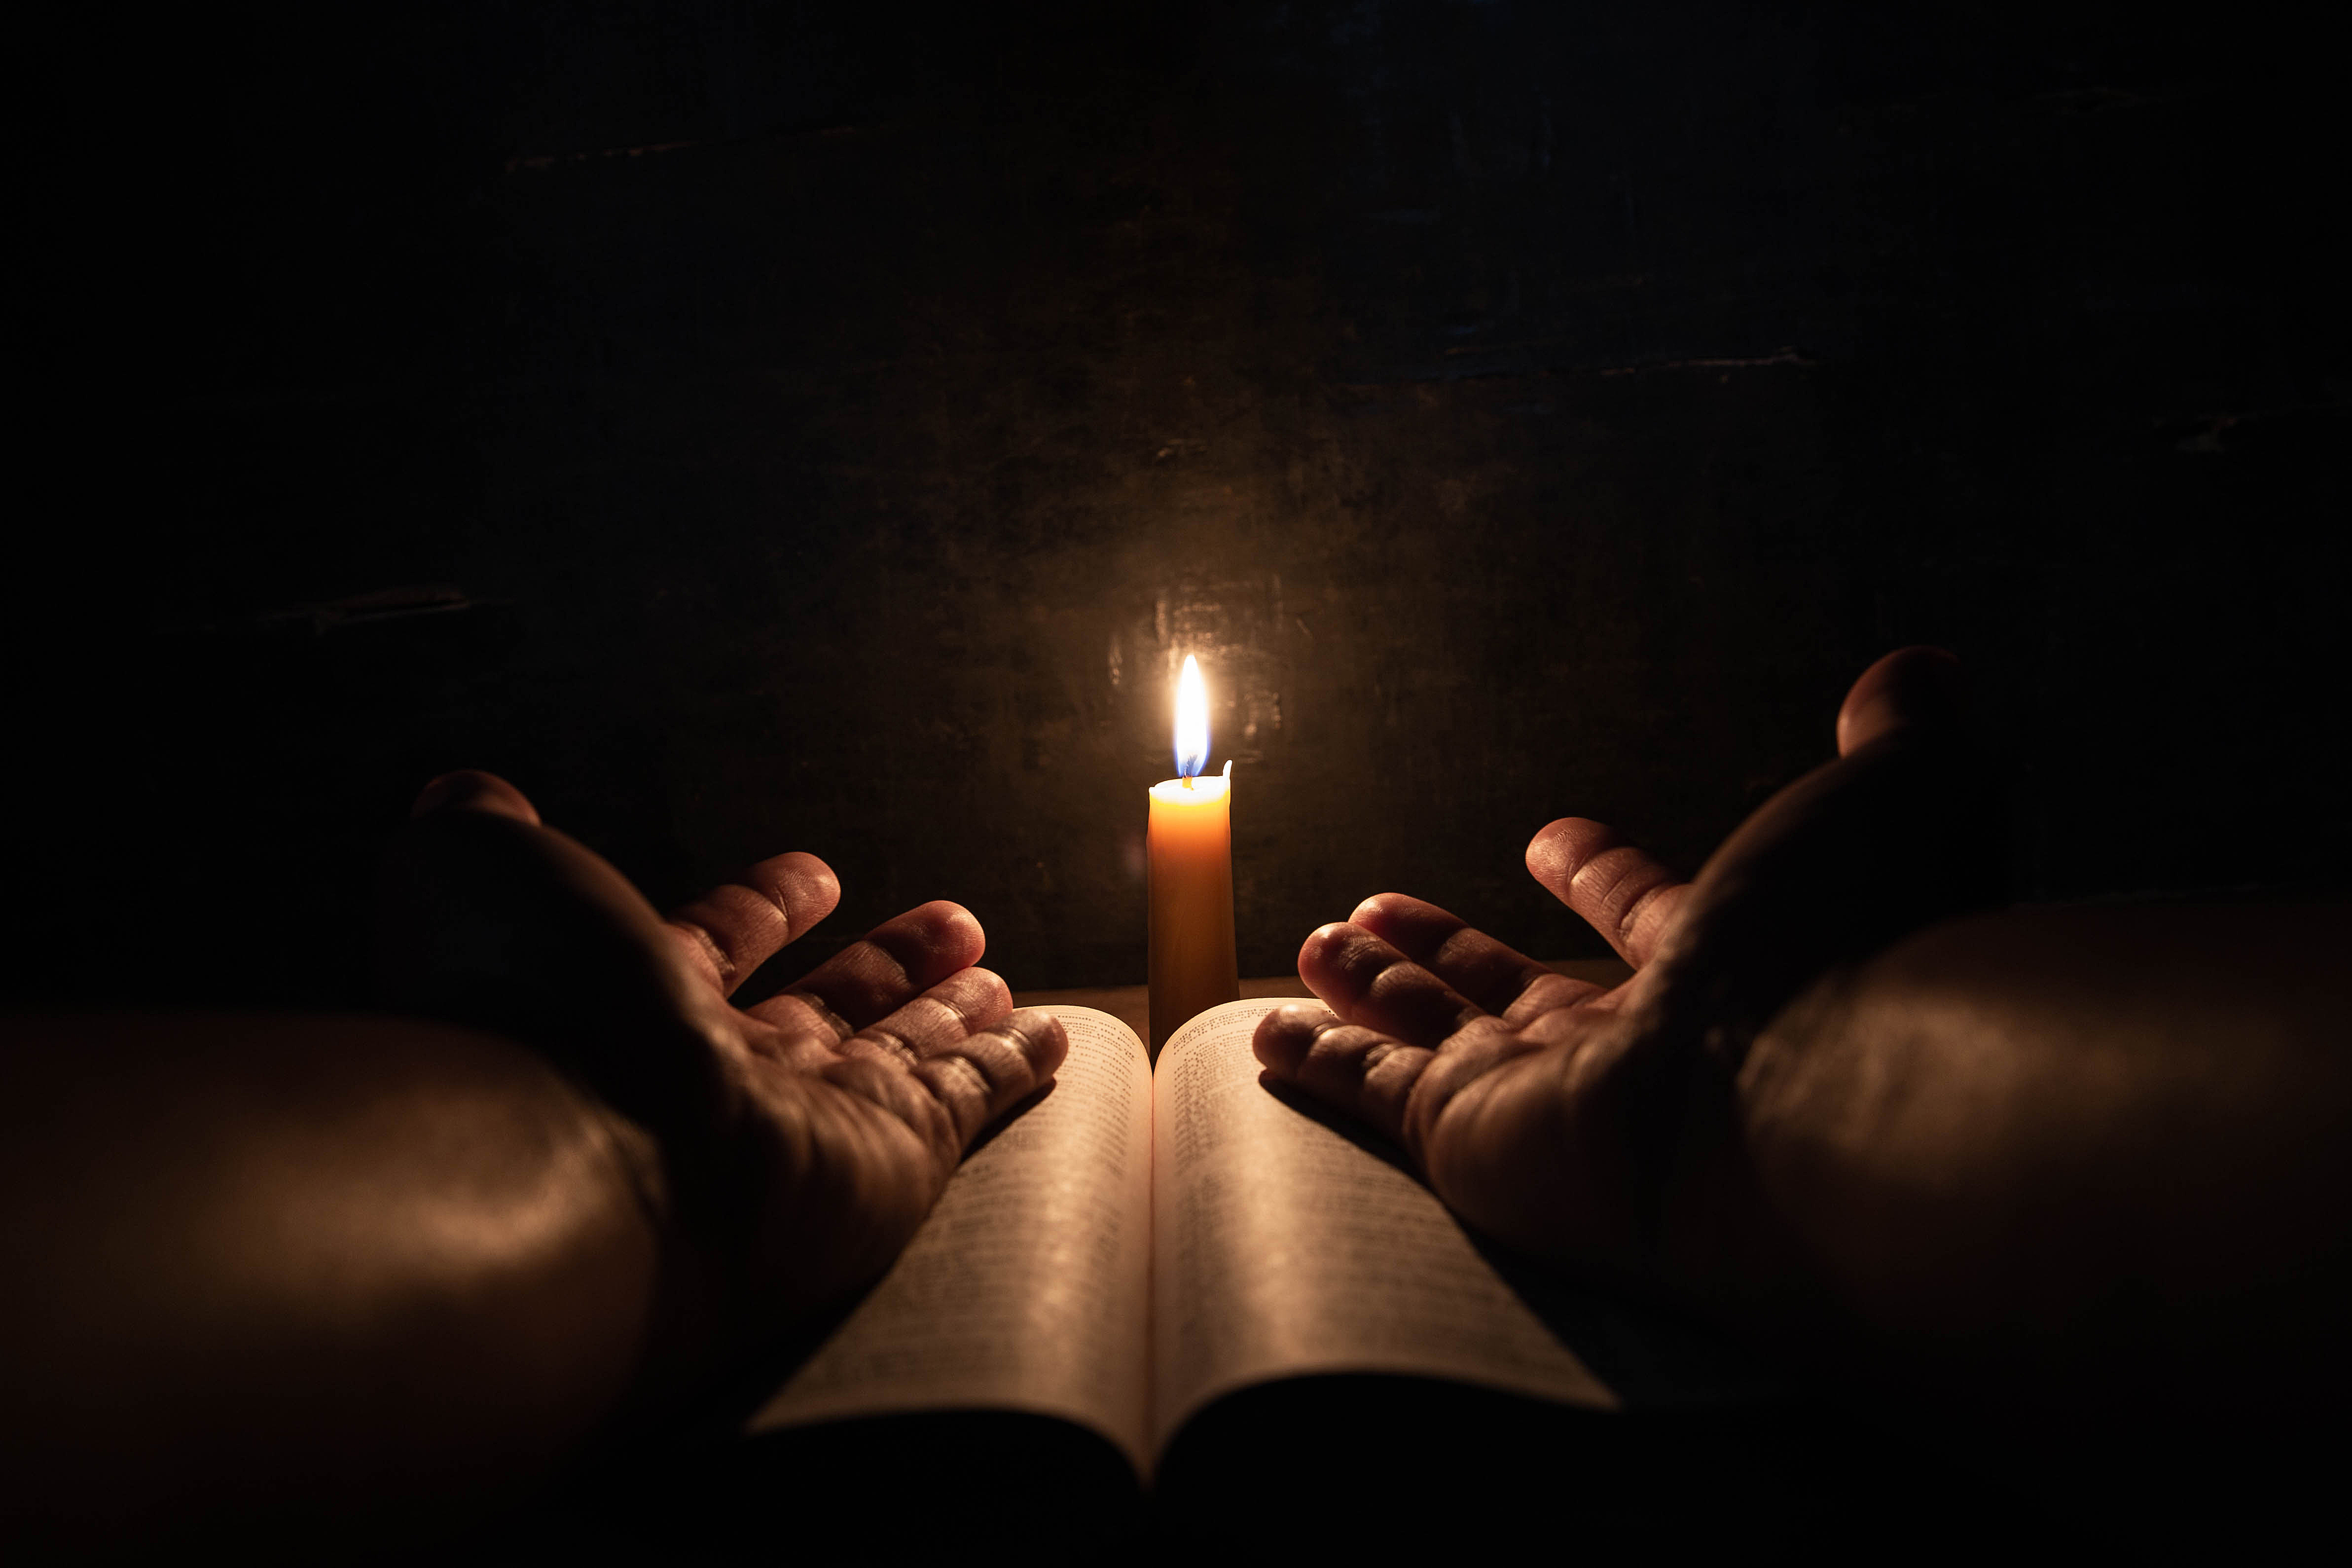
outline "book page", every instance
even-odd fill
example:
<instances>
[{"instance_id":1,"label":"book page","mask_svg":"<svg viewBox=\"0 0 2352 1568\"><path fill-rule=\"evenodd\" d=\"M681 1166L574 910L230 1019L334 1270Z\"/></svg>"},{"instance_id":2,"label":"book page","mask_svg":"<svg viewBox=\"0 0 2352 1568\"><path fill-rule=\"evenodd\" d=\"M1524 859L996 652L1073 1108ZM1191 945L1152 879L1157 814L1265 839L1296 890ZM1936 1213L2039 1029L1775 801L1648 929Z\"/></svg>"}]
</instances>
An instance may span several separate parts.
<instances>
[{"instance_id":1,"label":"book page","mask_svg":"<svg viewBox=\"0 0 2352 1568\"><path fill-rule=\"evenodd\" d=\"M1154 1452L1205 1402L1248 1383L1310 1373L1392 1373L1448 1377L1587 1406L1615 1407L1619 1400L1556 1336L1489 1264L1457 1221L1412 1173L1281 1099L1262 1084L1250 1041L1258 1020L1284 999L1251 999L1215 1007L1187 1023L1163 1047L1155 1082Z\"/></svg>"},{"instance_id":2,"label":"book page","mask_svg":"<svg viewBox=\"0 0 2352 1568\"><path fill-rule=\"evenodd\" d=\"M1055 1005L1070 1046L1053 1089L968 1156L896 1265L748 1425L752 1433L841 1417L920 1410L999 1408L1065 1416L1101 1433L1146 1467L1151 1081L1143 1046L1122 1022L1089 1008Z\"/></svg>"}]
</instances>

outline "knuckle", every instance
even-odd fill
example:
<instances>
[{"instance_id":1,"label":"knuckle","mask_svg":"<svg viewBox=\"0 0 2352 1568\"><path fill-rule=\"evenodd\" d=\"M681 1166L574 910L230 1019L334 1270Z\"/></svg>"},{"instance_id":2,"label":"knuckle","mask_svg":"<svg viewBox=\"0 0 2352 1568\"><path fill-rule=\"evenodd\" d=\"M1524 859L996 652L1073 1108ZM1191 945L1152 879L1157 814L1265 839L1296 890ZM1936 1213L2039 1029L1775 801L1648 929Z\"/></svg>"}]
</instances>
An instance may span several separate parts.
<instances>
[{"instance_id":1,"label":"knuckle","mask_svg":"<svg viewBox=\"0 0 2352 1568\"><path fill-rule=\"evenodd\" d=\"M812 1035L823 1034L835 1042L846 1041L855 1032L848 1021L814 992L797 990L782 994L777 1004L791 1010L796 1032Z\"/></svg>"},{"instance_id":2,"label":"knuckle","mask_svg":"<svg viewBox=\"0 0 2352 1568\"><path fill-rule=\"evenodd\" d=\"M967 1026L1002 1014L1010 1007L1010 991L1001 976L989 970L975 966L962 970L932 991Z\"/></svg>"},{"instance_id":3,"label":"knuckle","mask_svg":"<svg viewBox=\"0 0 2352 1568\"><path fill-rule=\"evenodd\" d=\"M734 884L753 895L766 913L772 913L784 941L793 934L786 877L782 868L771 862L751 868Z\"/></svg>"},{"instance_id":4,"label":"knuckle","mask_svg":"<svg viewBox=\"0 0 2352 1568\"><path fill-rule=\"evenodd\" d=\"M718 942L707 927L692 918L682 915L672 919L670 924L681 933L691 952L709 966L716 979L723 984L730 984L736 977L738 967L724 945Z\"/></svg>"},{"instance_id":5,"label":"knuckle","mask_svg":"<svg viewBox=\"0 0 2352 1568\"><path fill-rule=\"evenodd\" d=\"M1015 1039L999 1032L986 1031L972 1036L947 1059L962 1061L977 1074L990 1097L1024 1090L1032 1076L1028 1054Z\"/></svg>"},{"instance_id":6,"label":"knuckle","mask_svg":"<svg viewBox=\"0 0 2352 1568\"><path fill-rule=\"evenodd\" d=\"M1328 1059L1339 1058L1378 1037L1370 1030L1360 1026L1348 1024L1331 1015L1307 1022L1310 1032L1310 1050Z\"/></svg>"},{"instance_id":7,"label":"knuckle","mask_svg":"<svg viewBox=\"0 0 2352 1568\"><path fill-rule=\"evenodd\" d=\"M899 992L913 985L915 966L926 945L919 934L885 926L844 953L856 953L860 979L885 992Z\"/></svg>"},{"instance_id":8,"label":"knuckle","mask_svg":"<svg viewBox=\"0 0 2352 1568\"><path fill-rule=\"evenodd\" d=\"M908 1040L894 1031L877 1026L852 1037L851 1044L909 1069L917 1068L922 1059Z\"/></svg>"},{"instance_id":9,"label":"knuckle","mask_svg":"<svg viewBox=\"0 0 2352 1568\"><path fill-rule=\"evenodd\" d=\"M1643 903L1671 879L1665 868L1638 850L1627 847L1611 850L1591 862L1580 879L1590 878L1590 894L1597 910L1622 933L1629 932Z\"/></svg>"},{"instance_id":10,"label":"knuckle","mask_svg":"<svg viewBox=\"0 0 2352 1568\"><path fill-rule=\"evenodd\" d=\"M960 1145L986 1122L994 1102L996 1086L979 1062L969 1055L959 1053L929 1058L916 1070L916 1075L929 1092L929 1098Z\"/></svg>"},{"instance_id":11,"label":"knuckle","mask_svg":"<svg viewBox=\"0 0 2352 1568\"><path fill-rule=\"evenodd\" d=\"M1432 962L1442 966L1484 961L1491 956L1489 940L1463 922L1456 921L1432 952Z\"/></svg>"},{"instance_id":12,"label":"knuckle","mask_svg":"<svg viewBox=\"0 0 2352 1568\"><path fill-rule=\"evenodd\" d=\"M1640 853L1625 846L1612 845L1581 858L1574 868L1573 883L1577 890L1599 900L1606 899L1641 861Z\"/></svg>"},{"instance_id":13,"label":"knuckle","mask_svg":"<svg viewBox=\"0 0 2352 1568\"><path fill-rule=\"evenodd\" d=\"M739 939L760 940L780 923L789 924L779 905L763 890L739 878L709 890L688 906L688 917L707 925L723 929Z\"/></svg>"},{"instance_id":14,"label":"knuckle","mask_svg":"<svg viewBox=\"0 0 2352 1568\"><path fill-rule=\"evenodd\" d=\"M1593 860L1620 843L1613 829L1604 824L1585 817L1559 818L1538 833L1530 847L1530 859L1544 859L1555 874L1574 878L1581 873Z\"/></svg>"},{"instance_id":15,"label":"knuckle","mask_svg":"<svg viewBox=\"0 0 2352 1568\"><path fill-rule=\"evenodd\" d=\"M932 1029L920 1031L927 1034L934 1031L944 1037L961 1037L970 1028L971 1012L958 986L943 985L915 998L907 1007L908 1012L921 1009L932 1015Z\"/></svg>"}]
</instances>

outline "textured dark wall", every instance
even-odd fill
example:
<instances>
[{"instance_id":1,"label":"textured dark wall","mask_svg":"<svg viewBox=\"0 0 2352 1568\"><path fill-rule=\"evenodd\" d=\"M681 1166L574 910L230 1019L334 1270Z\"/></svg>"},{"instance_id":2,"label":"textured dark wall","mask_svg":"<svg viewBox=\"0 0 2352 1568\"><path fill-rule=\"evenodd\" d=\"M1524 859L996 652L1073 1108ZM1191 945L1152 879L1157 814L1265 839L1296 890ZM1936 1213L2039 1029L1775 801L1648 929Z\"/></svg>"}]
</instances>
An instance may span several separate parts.
<instances>
[{"instance_id":1,"label":"textured dark wall","mask_svg":"<svg viewBox=\"0 0 2352 1568\"><path fill-rule=\"evenodd\" d=\"M922 897L969 903L1016 986L1140 979L1142 789L1169 772L1168 698L1182 654L1199 653L1216 695L1213 766L1233 757L1244 972L1284 970L1304 931L1385 886L1438 898L1539 952L1599 951L1517 868L1528 833L1566 811L1605 816L1691 865L1759 798L1823 755L1843 683L1886 646L1942 641L1974 667L2013 787L2020 888L2040 897L2341 883L2352 849L2340 773L2346 341L2341 163L2310 46L2243 14L2168 32L2127 9L1361 3L1043 9L640 4L185 18L181 32L91 43L113 107L45 144L58 305L37 328L60 391L39 516L62 553L18 639L23 989L155 997L354 998L366 859L422 777L460 763L499 768L665 900L751 856L803 847L833 860L849 896L793 969Z\"/></svg>"}]
</instances>

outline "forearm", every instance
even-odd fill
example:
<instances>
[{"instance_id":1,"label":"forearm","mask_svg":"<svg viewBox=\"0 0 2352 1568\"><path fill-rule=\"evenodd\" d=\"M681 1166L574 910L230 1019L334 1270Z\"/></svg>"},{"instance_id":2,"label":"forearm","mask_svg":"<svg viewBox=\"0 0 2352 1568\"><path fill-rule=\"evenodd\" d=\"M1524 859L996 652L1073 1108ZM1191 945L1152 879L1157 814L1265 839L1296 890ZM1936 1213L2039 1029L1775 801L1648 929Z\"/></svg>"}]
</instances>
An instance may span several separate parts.
<instances>
[{"instance_id":1,"label":"forearm","mask_svg":"<svg viewBox=\"0 0 2352 1568\"><path fill-rule=\"evenodd\" d=\"M660 1253L647 1177L629 1129L520 1047L489 1036L400 1019L214 1016L56 1019L12 1026L5 1068L6 1174L0 1190L18 1280L0 1308L5 1346L8 1509L65 1521L102 1517L184 1525L228 1500L254 1513L457 1503L548 1467L605 1419L640 1372L656 1300Z\"/></svg>"},{"instance_id":2,"label":"forearm","mask_svg":"<svg viewBox=\"0 0 2352 1568\"><path fill-rule=\"evenodd\" d=\"M2013 1384L2052 1390L2160 1388L2166 1399L2317 1398L2346 1381L2340 1327L2352 1296L2352 1050L2346 1040L2345 910L2165 907L2011 912L1939 925L1816 987L1774 1020L1747 1056L1729 1097L1727 1137L1708 1165L1703 1244L1685 1250L1709 1293L1823 1348L1993 1394Z\"/></svg>"}]
</instances>

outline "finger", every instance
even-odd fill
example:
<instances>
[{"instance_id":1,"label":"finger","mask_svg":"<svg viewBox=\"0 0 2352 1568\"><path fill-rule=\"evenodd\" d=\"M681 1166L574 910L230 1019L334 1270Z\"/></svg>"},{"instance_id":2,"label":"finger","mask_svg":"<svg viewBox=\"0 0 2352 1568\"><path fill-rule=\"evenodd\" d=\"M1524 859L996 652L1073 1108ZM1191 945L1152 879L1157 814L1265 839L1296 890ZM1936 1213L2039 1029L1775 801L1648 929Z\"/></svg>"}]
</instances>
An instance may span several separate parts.
<instances>
[{"instance_id":1,"label":"finger","mask_svg":"<svg viewBox=\"0 0 2352 1568\"><path fill-rule=\"evenodd\" d=\"M942 1178L979 1132L1014 1104L1051 1079L1066 1055L1066 1037L1059 1020L1042 1009L1022 1009L950 1044L936 1044L910 1068L893 1068L869 1054L852 1055L836 1063L824 1073L830 1080L876 1101L898 1117L934 1152Z\"/></svg>"},{"instance_id":2,"label":"finger","mask_svg":"<svg viewBox=\"0 0 2352 1568\"><path fill-rule=\"evenodd\" d=\"M840 1043L843 1054L873 1056L912 1069L933 1052L953 1048L973 1031L1004 1017L1012 1009L1011 994L1004 982L992 972L976 967L962 970Z\"/></svg>"},{"instance_id":3,"label":"finger","mask_svg":"<svg viewBox=\"0 0 2352 1568\"><path fill-rule=\"evenodd\" d=\"M1333 923L1313 931L1300 951L1297 971L1311 990L1342 1019L1395 1037L1415 1046L1432 1048L1471 1020L1486 1016L1484 1010L1374 933L1352 924Z\"/></svg>"},{"instance_id":4,"label":"finger","mask_svg":"<svg viewBox=\"0 0 2352 1568\"><path fill-rule=\"evenodd\" d=\"M1568 817L1550 822L1532 838L1525 857L1530 873L1603 936L1625 961L1638 968L1656 954L1689 889L1670 869L1637 847L1621 843L1612 828L1589 819Z\"/></svg>"},{"instance_id":5,"label":"finger","mask_svg":"<svg viewBox=\"0 0 2352 1568\"><path fill-rule=\"evenodd\" d=\"M1564 976L1470 926L1440 907L1402 894L1385 893L1365 900L1351 915L1349 923L1370 931L1432 973L1481 1009L1514 1023L1602 994L1606 988Z\"/></svg>"},{"instance_id":6,"label":"finger","mask_svg":"<svg viewBox=\"0 0 2352 1568\"><path fill-rule=\"evenodd\" d=\"M914 1072L953 1119L959 1153L984 1128L1029 1093L1051 1079L1066 1056L1066 1037L1059 1020L1042 1009L1024 1009L927 1057Z\"/></svg>"},{"instance_id":7,"label":"finger","mask_svg":"<svg viewBox=\"0 0 2352 1568\"><path fill-rule=\"evenodd\" d=\"M1325 1009L1295 1004L1265 1016L1253 1037L1253 1049L1271 1076L1366 1123L1403 1147L1425 1165L1432 1133L1454 1099L1502 1063L1543 1047L1494 1018L1481 1016L1435 1051L1407 1044L1380 1031L1344 1022Z\"/></svg>"},{"instance_id":8,"label":"finger","mask_svg":"<svg viewBox=\"0 0 2352 1568\"><path fill-rule=\"evenodd\" d=\"M474 810L506 816L536 826L541 822L534 806L518 787L495 774L477 770L460 770L437 776L426 784L411 806L411 819L443 810Z\"/></svg>"},{"instance_id":9,"label":"finger","mask_svg":"<svg viewBox=\"0 0 2352 1568\"><path fill-rule=\"evenodd\" d=\"M1913 726L1958 727L1966 721L1967 696L1962 667L1958 658L1945 649L1915 645L1894 651L1878 659L1856 679L1841 706L1836 727L1837 747L1842 757L1879 737Z\"/></svg>"},{"instance_id":10,"label":"finger","mask_svg":"<svg viewBox=\"0 0 2352 1568\"><path fill-rule=\"evenodd\" d=\"M682 966L655 910L610 864L562 833L534 824L504 783L483 775L403 827L381 861L376 963L384 999L394 1010L488 1029L532 1047L579 1077L624 1114L665 1130L709 1114L713 1037L725 1028L722 1002ZM467 795L490 803L485 810L453 804Z\"/></svg>"},{"instance_id":11,"label":"finger","mask_svg":"<svg viewBox=\"0 0 2352 1568\"><path fill-rule=\"evenodd\" d=\"M796 1035L820 1027L840 1040L889 1015L926 990L977 962L985 949L984 935L977 920L958 904L938 900L893 919L816 968L788 990L750 1010L751 1016Z\"/></svg>"},{"instance_id":12,"label":"finger","mask_svg":"<svg viewBox=\"0 0 2352 1568\"><path fill-rule=\"evenodd\" d=\"M799 937L836 906L841 889L829 866L814 855L795 851L764 860L672 913L667 921L693 965L723 994L732 994L740 982L782 947Z\"/></svg>"},{"instance_id":13,"label":"finger","mask_svg":"<svg viewBox=\"0 0 2352 1568\"><path fill-rule=\"evenodd\" d=\"M1253 1050L1271 1076L1363 1122L1399 1143L1404 1142L1407 1110L1413 1089L1436 1053L1431 1049L1407 1045L1381 1031L1345 1022L1327 1008L1292 1003L1262 1017L1253 1037Z\"/></svg>"}]
</instances>

